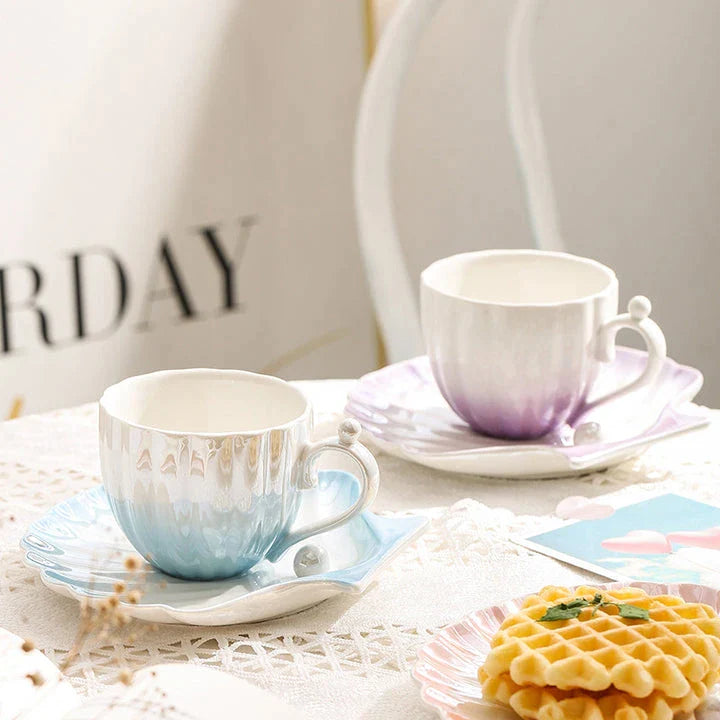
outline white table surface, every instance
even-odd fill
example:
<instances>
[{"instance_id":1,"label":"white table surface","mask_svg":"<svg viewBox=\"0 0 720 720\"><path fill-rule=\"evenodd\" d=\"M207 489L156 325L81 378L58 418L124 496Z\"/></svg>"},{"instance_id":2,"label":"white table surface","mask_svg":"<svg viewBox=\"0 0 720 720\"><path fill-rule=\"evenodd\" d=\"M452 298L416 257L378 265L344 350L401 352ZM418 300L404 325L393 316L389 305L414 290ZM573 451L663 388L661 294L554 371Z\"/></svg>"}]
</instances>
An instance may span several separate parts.
<instances>
[{"instance_id":1,"label":"white table surface","mask_svg":"<svg viewBox=\"0 0 720 720\"><path fill-rule=\"evenodd\" d=\"M495 604L550 583L565 584L593 578L588 573L527 551L510 542L508 536L557 524L550 513L565 496L615 493L618 498L675 491L718 503L720 495L716 485L720 476L720 417L715 410L709 427L657 444L642 457L605 472L570 479L514 481L446 474L378 453L382 485L374 508L383 512L430 508L431 528L415 545L402 554L363 597L340 596L304 613L258 625L205 628L165 626L152 633L106 640L90 638L67 673L79 691L91 694L116 681L118 663L135 669L163 661L188 661L220 667L271 690L318 719L430 718L435 716L423 707L409 673L417 647L439 628L478 607ZM29 523L59 501L100 481L94 404L2 423L0 433L0 627L32 640L52 661L59 663L73 644L78 622L78 604L51 593L21 561L17 543ZM350 380L301 382L316 407L318 436L331 433L340 418Z\"/></svg>"}]
</instances>

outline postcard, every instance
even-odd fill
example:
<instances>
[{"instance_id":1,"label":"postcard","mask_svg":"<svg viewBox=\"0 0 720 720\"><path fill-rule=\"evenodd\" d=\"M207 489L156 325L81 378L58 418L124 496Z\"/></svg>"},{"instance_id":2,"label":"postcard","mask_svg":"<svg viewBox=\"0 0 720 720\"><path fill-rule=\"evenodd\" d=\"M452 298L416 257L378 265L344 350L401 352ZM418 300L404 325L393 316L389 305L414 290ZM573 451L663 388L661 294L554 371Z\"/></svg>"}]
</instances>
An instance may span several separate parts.
<instances>
[{"instance_id":1,"label":"postcard","mask_svg":"<svg viewBox=\"0 0 720 720\"><path fill-rule=\"evenodd\" d=\"M674 494L665 494L616 509L610 516L599 519L577 521L532 537L515 539L518 543L547 555L614 580L628 581L632 580L666 583L696 583L720 589L720 508Z\"/></svg>"}]
</instances>

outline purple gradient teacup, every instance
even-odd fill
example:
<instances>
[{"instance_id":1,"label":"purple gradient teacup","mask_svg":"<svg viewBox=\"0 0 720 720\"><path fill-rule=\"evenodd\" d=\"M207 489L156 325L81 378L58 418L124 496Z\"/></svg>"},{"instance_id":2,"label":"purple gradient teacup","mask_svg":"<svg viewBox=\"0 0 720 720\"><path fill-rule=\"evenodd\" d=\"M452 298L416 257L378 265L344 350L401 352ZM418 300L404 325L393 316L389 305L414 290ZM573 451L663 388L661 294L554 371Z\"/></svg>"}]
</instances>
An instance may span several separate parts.
<instances>
[{"instance_id":1,"label":"purple gradient teacup","mask_svg":"<svg viewBox=\"0 0 720 720\"><path fill-rule=\"evenodd\" d=\"M531 250L492 250L453 255L431 264L421 275L422 324L427 352L439 390L456 413L475 430L486 435L510 439L539 438L593 408L655 382L666 354L666 341L658 325L649 318L651 303L642 295L630 299L627 313L618 315L618 282L613 270L595 261L563 253ZM636 380L601 397L590 397L601 363L614 359L616 333L622 328L633 328L644 338L648 352L647 366Z\"/></svg>"}]
</instances>

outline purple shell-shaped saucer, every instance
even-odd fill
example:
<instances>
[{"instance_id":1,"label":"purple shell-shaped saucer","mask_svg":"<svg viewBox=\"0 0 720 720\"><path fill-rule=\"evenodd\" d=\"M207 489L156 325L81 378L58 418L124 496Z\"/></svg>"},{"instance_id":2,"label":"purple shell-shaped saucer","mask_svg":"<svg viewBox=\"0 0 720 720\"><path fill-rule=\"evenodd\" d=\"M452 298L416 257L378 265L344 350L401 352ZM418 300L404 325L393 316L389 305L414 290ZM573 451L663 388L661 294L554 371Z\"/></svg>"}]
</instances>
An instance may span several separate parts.
<instances>
[{"instance_id":1,"label":"purple shell-shaped saucer","mask_svg":"<svg viewBox=\"0 0 720 720\"><path fill-rule=\"evenodd\" d=\"M413 671L413 677L419 683L423 700L432 707L446 720L519 720L513 712L483 698L482 688L477 677L478 670L484 664L492 638L507 616L517 613L526 597L521 597L498 606L487 608L473 613L457 623L443 629L418 651L418 659ZM640 588L651 595L669 594L679 596L688 602L700 602L711 606L716 612L720 612L720 591L694 584L664 584L644 582L622 583L599 585L600 588L611 589L629 585ZM720 703L717 685L703 705L695 711L695 720L718 720Z\"/></svg>"},{"instance_id":2,"label":"purple shell-shaped saucer","mask_svg":"<svg viewBox=\"0 0 720 720\"><path fill-rule=\"evenodd\" d=\"M658 440L703 426L709 421L709 411L690 402L701 388L704 377L698 370L666 359L657 384L590 411L574 422L538 440L524 441L501 440L476 433L452 411L438 390L427 357L423 356L394 364L363 376L348 395L346 413L358 419L369 437L381 450L441 470L504 477L549 477L582 473L605 468L637 455ZM599 394L626 384L641 373L647 358L647 352L618 347L615 360L603 366L595 390Z\"/></svg>"}]
</instances>

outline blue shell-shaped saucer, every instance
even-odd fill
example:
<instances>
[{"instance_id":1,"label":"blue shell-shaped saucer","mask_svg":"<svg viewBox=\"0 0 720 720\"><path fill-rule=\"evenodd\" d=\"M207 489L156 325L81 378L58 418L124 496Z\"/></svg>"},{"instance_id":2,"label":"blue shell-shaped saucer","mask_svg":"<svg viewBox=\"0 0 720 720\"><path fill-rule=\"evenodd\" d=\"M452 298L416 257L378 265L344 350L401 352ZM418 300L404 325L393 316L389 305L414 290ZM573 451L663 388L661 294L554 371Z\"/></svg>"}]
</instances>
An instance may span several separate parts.
<instances>
[{"instance_id":1,"label":"blue shell-shaped saucer","mask_svg":"<svg viewBox=\"0 0 720 720\"><path fill-rule=\"evenodd\" d=\"M126 556L137 554L115 521L102 486L97 486L60 503L32 525L21 542L26 565L39 569L44 583L59 594L80 599L100 600L113 594L115 584L121 580L129 592L134 588L141 590L141 599L137 604L123 603L128 615L152 622L219 625L262 621L308 608L339 593L362 593L381 569L400 549L421 533L427 522L423 517L382 517L366 511L339 528L315 537L292 548L277 563L261 562L245 575L218 581L190 581L168 576L144 561L139 571L129 571L125 566ZM351 505L358 496L358 483L351 474L336 470L320 471L317 487L303 492L303 503L297 522L303 523L335 513ZM317 560L317 574L312 574L312 560Z\"/></svg>"}]
</instances>

